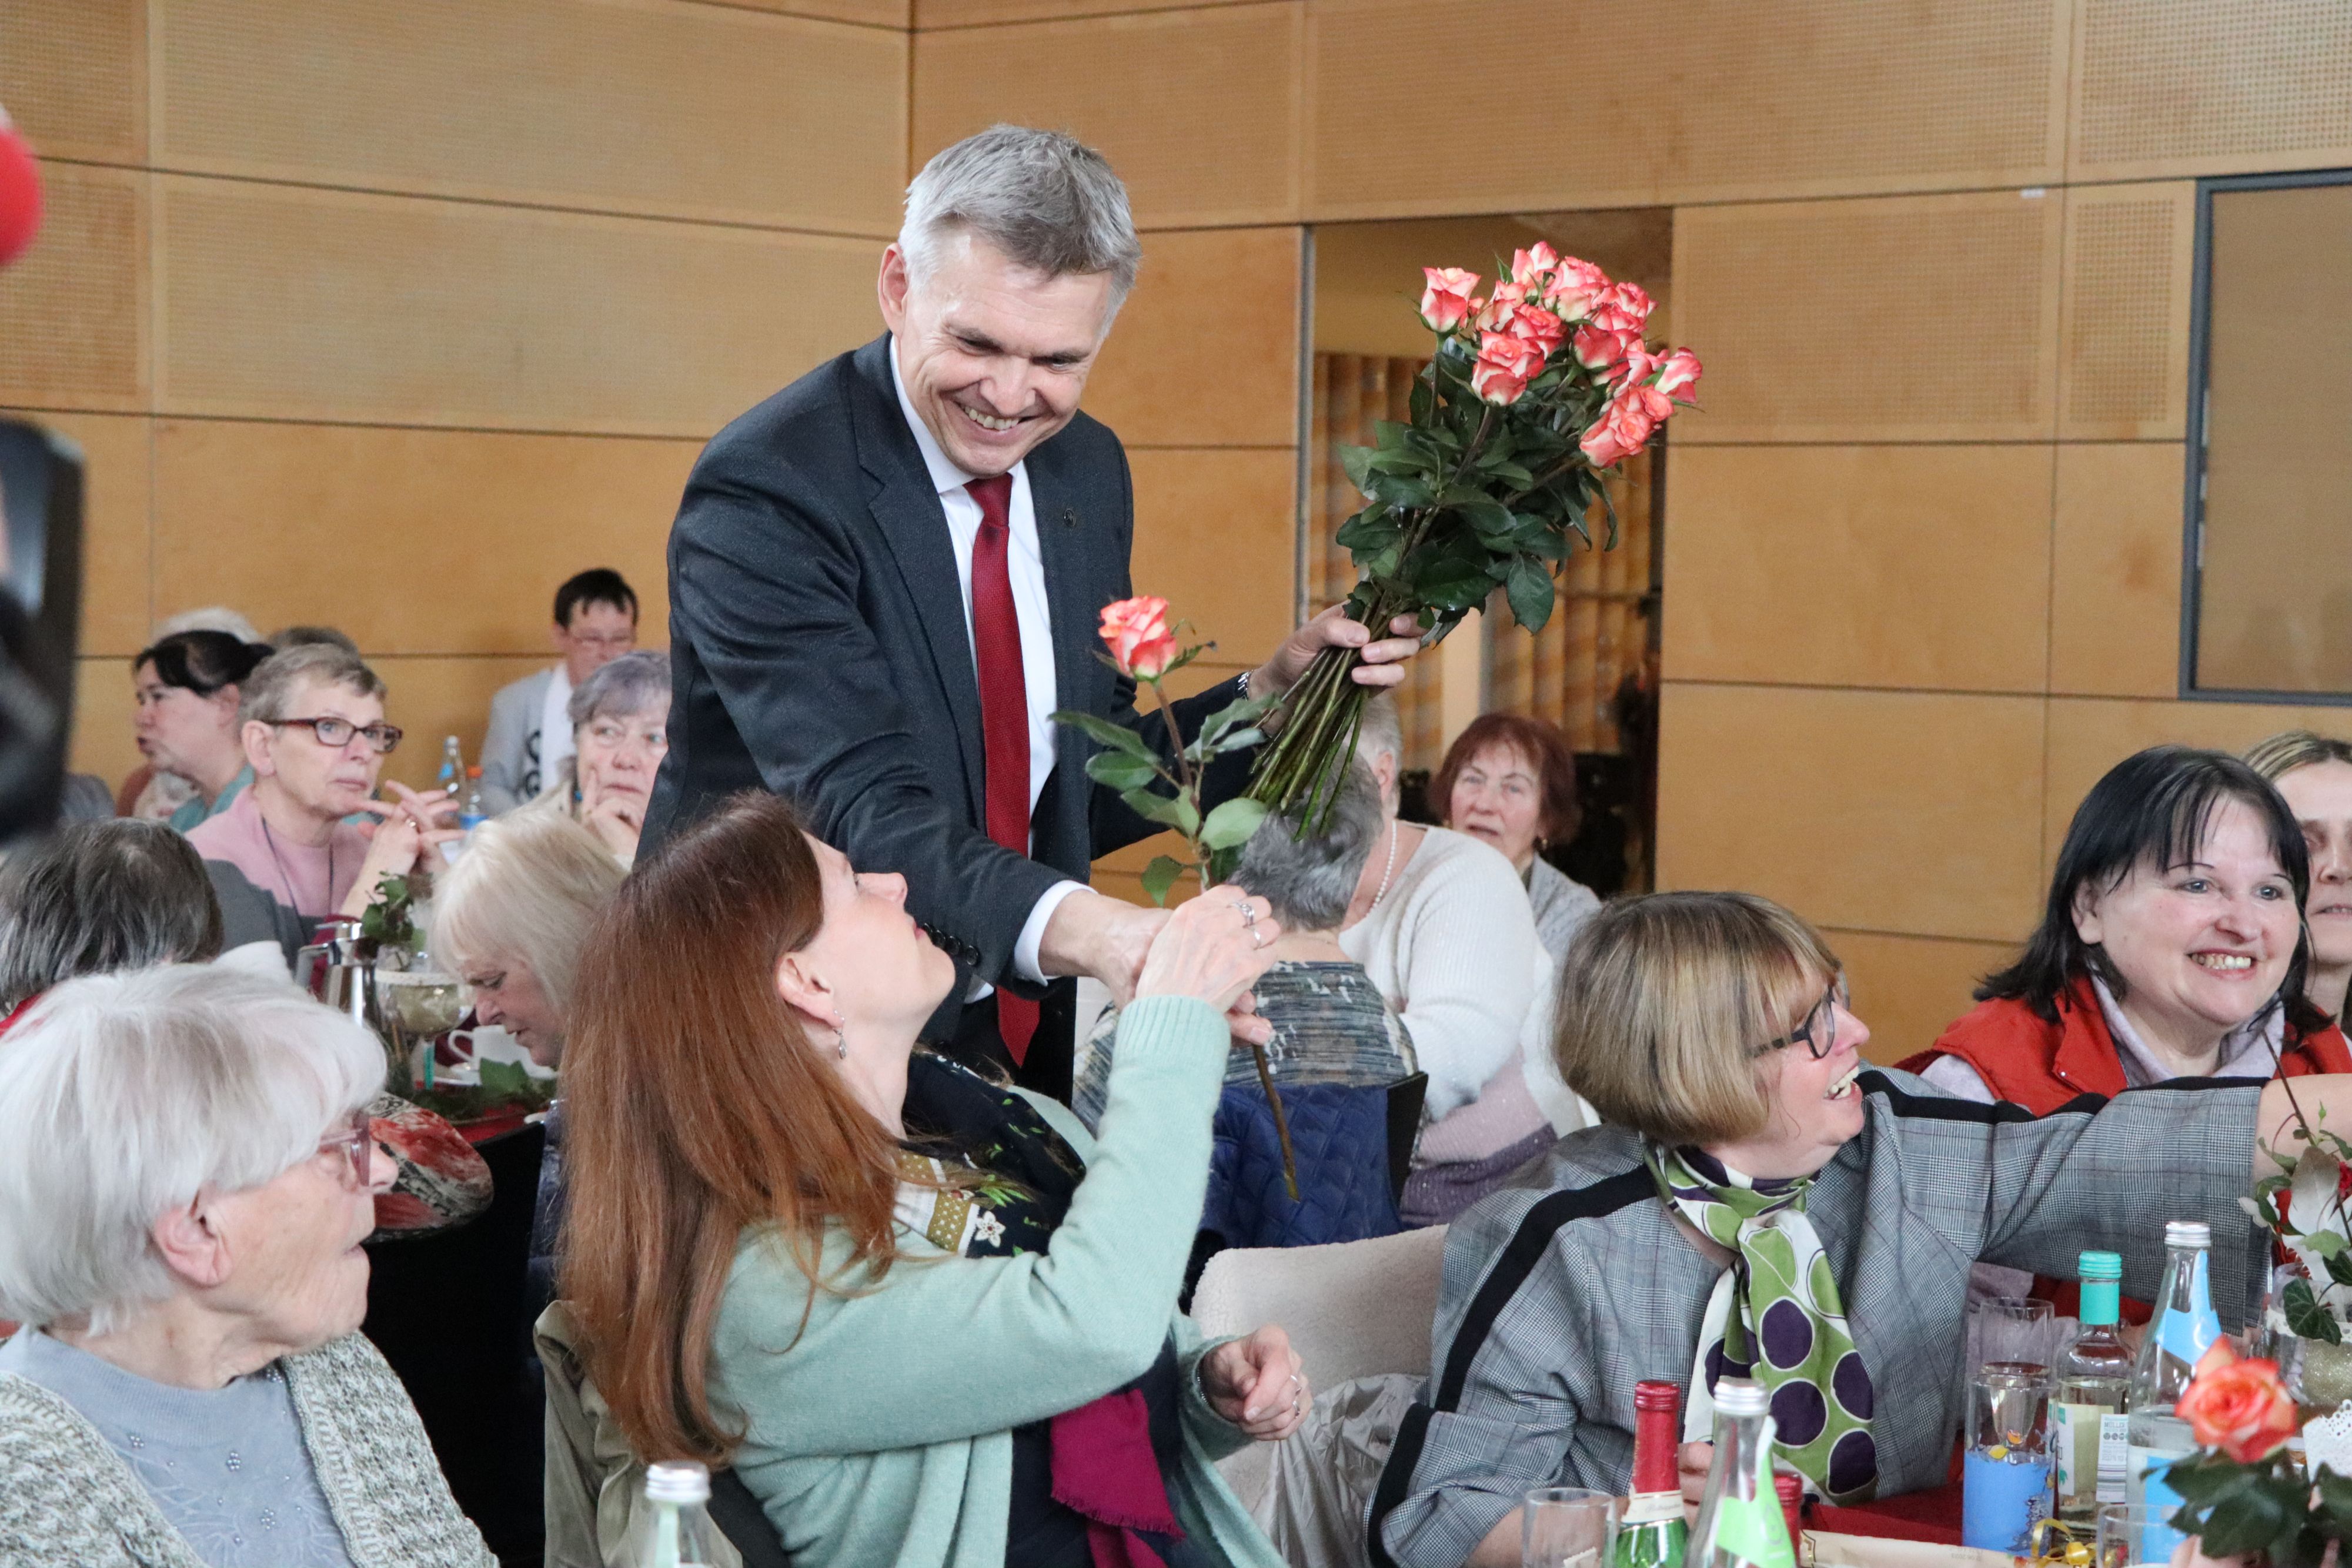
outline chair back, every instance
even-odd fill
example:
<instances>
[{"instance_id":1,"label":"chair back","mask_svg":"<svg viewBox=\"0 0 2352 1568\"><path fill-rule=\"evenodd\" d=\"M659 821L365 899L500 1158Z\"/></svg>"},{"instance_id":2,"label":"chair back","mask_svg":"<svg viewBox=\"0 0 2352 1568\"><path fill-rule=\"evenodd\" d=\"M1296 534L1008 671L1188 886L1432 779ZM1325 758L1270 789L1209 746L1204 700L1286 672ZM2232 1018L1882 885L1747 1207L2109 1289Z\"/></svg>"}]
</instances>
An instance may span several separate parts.
<instances>
[{"instance_id":1,"label":"chair back","mask_svg":"<svg viewBox=\"0 0 2352 1568\"><path fill-rule=\"evenodd\" d=\"M1192 1316L1212 1336L1248 1333L1265 1322L1277 1323L1286 1331L1315 1387L1326 1390L1349 1379L1382 1373L1428 1374L1445 1227L1438 1227L1333 1245L1266 1249L1227 1249L1208 1260L1192 1300Z\"/></svg>"}]
</instances>

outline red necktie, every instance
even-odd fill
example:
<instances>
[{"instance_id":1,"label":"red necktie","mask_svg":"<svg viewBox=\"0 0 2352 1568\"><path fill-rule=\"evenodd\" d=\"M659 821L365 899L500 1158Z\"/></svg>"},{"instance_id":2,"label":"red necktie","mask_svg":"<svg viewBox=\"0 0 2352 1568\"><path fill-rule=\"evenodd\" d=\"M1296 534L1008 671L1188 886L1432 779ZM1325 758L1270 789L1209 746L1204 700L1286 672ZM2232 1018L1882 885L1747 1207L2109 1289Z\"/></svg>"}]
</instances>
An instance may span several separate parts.
<instances>
[{"instance_id":1,"label":"red necktie","mask_svg":"<svg viewBox=\"0 0 2352 1568\"><path fill-rule=\"evenodd\" d=\"M971 614L984 745L986 827L992 841L1024 858L1030 852L1030 717L1018 619L1008 570L1010 475L972 480L966 487L980 506L982 518L973 547L971 577ZM1039 1004L1012 996L1000 985L996 992L1000 1033L1016 1066L1023 1062L1038 1022Z\"/></svg>"}]
</instances>

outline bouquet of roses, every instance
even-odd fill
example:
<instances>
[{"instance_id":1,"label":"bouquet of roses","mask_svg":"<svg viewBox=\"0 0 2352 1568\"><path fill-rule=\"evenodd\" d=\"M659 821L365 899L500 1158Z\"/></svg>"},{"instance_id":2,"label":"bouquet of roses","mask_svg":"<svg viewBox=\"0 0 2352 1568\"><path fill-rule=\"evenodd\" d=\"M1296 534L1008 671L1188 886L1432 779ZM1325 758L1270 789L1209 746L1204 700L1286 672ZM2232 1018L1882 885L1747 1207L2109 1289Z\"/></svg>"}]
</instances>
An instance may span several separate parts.
<instances>
[{"instance_id":1,"label":"bouquet of roses","mask_svg":"<svg viewBox=\"0 0 2352 1568\"><path fill-rule=\"evenodd\" d=\"M1433 643L1501 587L1517 622L1534 630L1548 621L1570 530L1591 547L1584 518L1595 505L1609 507L1603 474L1645 446L1678 405L1689 405L1702 367L1686 349L1662 353L1642 336L1653 302L1637 284L1611 281L1598 267L1540 245L1516 253L1508 271L1481 298L1479 276L1458 268L1426 268L1420 318L1437 336L1432 361L1412 391L1409 423L1381 422L1375 446L1341 448L1342 464L1369 503L1338 531L1361 575L1346 611L1381 635L1396 615L1413 614ZM1305 807L1308 822L1320 823L1354 743L1367 690L1349 678L1360 657L1353 649L1328 648L1284 699L1281 732L1261 755L1248 794L1276 811Z\"/></svg>"}]
</instances>

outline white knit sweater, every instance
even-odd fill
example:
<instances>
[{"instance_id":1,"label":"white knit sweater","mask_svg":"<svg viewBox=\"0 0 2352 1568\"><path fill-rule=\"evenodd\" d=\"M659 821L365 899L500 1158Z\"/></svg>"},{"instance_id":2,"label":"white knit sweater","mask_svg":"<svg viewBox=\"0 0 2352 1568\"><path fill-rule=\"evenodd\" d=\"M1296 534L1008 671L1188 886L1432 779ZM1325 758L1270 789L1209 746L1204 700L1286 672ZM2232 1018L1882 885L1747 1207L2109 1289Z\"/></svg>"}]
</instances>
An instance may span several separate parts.
<instances>
[{"instance_id":1,"label":"white knit sweater","mask_svg":"<svg viewBox=\"0 0 2352 1568\"><path fill-rule=\"evenodd\" d=\"M1370 914L1339 936L1344 953L1364 966L1377 988L1402 1013L1421 1064L1429 1076L1425 1113L1433 1121L1474 1099L1517 1046L1535 984L1538 939L1528 895L1513 865L1498 851L1467 835L1432 826L1410 859L1397 867L1389 889Z\"/></svg>"}]
</instances>

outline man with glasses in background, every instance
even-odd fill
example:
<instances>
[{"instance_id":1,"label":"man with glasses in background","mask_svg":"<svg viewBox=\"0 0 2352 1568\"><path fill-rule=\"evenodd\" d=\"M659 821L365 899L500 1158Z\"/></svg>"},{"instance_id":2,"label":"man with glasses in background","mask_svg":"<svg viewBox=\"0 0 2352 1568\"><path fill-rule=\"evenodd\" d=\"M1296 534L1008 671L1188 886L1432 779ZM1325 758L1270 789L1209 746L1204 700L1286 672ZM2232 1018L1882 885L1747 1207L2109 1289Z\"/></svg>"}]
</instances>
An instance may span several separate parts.
<instances>
[{"instance_id":1,"label":"man with glasses in background","mask_svg":"<svg viewBox=\"0 0 2352 1568\"><path fill-rule=\"evenodd\" d=\"M638 597L616 570L597 567L574 575L560 587L554 599L552 639L562 662L505 686L494 695L481 756L483 808L493 816L531 800L559 776L562 763L573 753L573 731L567 709L572 692L597 669L635 647Z\"/></svg>"},{"instance_id":2,"label":"man with glasses in background","mask_svg":"<svg viewBox=\"0 0 2352 1568\"><path fill-rule=\"evenodd\" d=\"M391 800L374 799L383 761L401 739L403 731L384 721L386 686L358 656L334 645L292 647L257 664L242 687L240 738L255 781L225 810L189 832L222 903L226 947L258 940L277 940L289 960L327 915L361 915L384 876L412 875L436 864L438 845L459 836L451 823L457 802L390 782ZM346 820L357 814L377 818L372 829Z\"/></svg>"}]
</instances>

